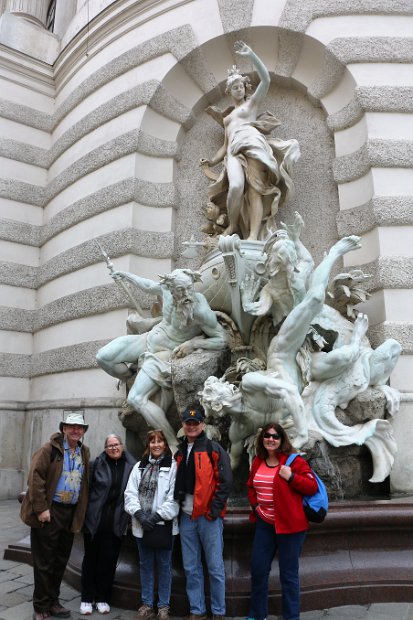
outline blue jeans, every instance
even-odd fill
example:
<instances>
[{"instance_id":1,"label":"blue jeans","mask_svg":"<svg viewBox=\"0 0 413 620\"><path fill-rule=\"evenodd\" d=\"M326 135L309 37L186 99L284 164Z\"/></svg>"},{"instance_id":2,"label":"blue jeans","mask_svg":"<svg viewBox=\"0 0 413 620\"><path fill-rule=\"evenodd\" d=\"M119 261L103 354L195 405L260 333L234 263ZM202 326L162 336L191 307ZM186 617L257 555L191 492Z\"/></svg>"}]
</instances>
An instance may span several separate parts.
<instances>
[{"instance_id":1,"label":"blue jeans","mask_svg":"<svg viewBox=\"0 0 413 620\"><path fill-rule=\"evenodd\" d=\"M203 549L209 576L211 612L216 615L225 615L225 574L223 558L223 519L219 517L213 521L209 521L203 516L193 520L186 513L181 513L180 522L180 534L183 564L186 577L186 590L189 601L191 614L202 615L206 613L204 586L204 577L200 551Z\"/></svg>"},{"instance_id":2,"label":"blue jeans","mask_svg":"<svg viewBox=\"0 0 413 620\"><path fill-rule=\"evenodd\" d=\"M268 615L268 586L271 564L278 550L279 573L282 593L282 620L299 620L300 614L300 593L299 570L299 559L306 532L301 532L290 534L276 534L274 526L265 522L257 516L256 528L253 543L251 561L251 600L249 617L259 620L264 620Z\"/></svg>"},{"instance_id":3,"label":"blue jeans","mask_svg":"<svg viewBox=\"0 0 413 620\"><path fill-rule=\"evenodd\" d=\"M154 606L155 598L154 592L155 576L155 565L157 570L158 594L158 601L157 605L158 609L162 607L169 607L172 581L172 550L158 549L153 549L146 546L142 543L142 539L136 538L139 554L139 562L142 603L152 607Z\"/></svg>"}]
</instances>

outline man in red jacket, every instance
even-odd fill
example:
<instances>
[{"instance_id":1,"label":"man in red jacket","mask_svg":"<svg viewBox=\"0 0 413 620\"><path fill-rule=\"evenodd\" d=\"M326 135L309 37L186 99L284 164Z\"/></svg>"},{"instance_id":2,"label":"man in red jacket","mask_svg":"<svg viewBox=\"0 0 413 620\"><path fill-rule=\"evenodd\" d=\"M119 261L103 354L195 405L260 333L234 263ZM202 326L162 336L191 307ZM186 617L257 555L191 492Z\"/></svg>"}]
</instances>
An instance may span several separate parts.
<instances>
[{"instance_id":1,"label":"man in red jacket","mask_svg":"<svg viewBox=\"0 0 413 620\"><path fill-rule=\"evenodd\" d=\"M190 614L186 620L206 620L207 616L206 612L204 588L204 576L201 558L201 550L203 549L209 575L211 608L213 620L223 620L225 613L225 577L223 557L223 519L226 509L226 502L232 486L232 473L228 455L218 443L207 438L204 431L204 409L199 405L187 407L182 417L185 439L179 446L175 456L178 466L174 497L181 503L180 530L183 563L186 576L186 588L190 606Z\"/></svg>"}]
</instances>

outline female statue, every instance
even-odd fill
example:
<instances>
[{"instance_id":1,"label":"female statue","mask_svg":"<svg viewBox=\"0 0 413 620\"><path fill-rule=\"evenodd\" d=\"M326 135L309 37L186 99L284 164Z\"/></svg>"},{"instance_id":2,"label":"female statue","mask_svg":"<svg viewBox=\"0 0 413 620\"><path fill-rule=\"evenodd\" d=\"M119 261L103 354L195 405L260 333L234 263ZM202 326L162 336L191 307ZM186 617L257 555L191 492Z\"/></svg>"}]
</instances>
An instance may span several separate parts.
<instances>
[{"instance_id":1,"label":"female statue","mask_svg":"<svg viewBox=\"0 0 413 620\"><path fill-rule=\"evenodd\" d=\"M292 192L293 186L290 176L292 165L300 156L299 147L297 140L284 141L272 138L268 140L264 137L281 123L269 112L258 115L258 110L268 92L270 81L269 72L259 57L244 43L239 41L234 44L236 53L251 60L258 74L260 81L256 90L252 95L246 95L251 89L249 78L240 74L235 64L229 71L226 87L226 93L231 95L234 104L221 114L215 109L211 108L207 111L217 120L223 124L225 131L225 142L212 159L201 159L201 164L208 177L213 178L207 168L223 161L225 168L209 189L209 201L218 206L218 212L222 214L223 202L225 200L229 223L224 232L226 236L237 232L246 240L266 239L276 228L275 219L279 204L286 201ZM262 226L264 220L266 225Z\"/></svg>"}]
</instances>

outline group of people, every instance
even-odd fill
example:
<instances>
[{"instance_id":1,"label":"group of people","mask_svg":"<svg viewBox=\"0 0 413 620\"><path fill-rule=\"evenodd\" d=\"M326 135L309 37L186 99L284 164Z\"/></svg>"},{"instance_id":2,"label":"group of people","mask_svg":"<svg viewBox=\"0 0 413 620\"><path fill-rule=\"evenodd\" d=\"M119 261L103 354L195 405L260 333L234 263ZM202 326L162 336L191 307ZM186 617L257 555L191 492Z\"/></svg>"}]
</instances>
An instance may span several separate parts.
<instances>
[{"instance_id":1,"label":"group of people","mask_svg":"<svg viewBox=\"0 0 413 620\"><path fill-rule=\"evenodd\" d=\"M206 437L203 407L197 404L186 408L182 416L183 438L173 456L163 430L149 430L142 459L138 463L125 448L120 437L112 433L106 438L104 451L89 464L89 449L83 444L83 437L88 427L81 413L72 413L60 425L60 430L33 455L28 481L28 488L22 503L21 517L31 528L31 543L34 573L33 620L70 617L71 613L59 600L60 586L71 551L74 533L84 531L84 556L82 566L80 615L91 615L95 607L100 614L110 613L110 597L123 536L127 531L129 515L132 519L132 532L137 541L142 602L136 617L140 620L169 620L172 574L172 555L174 538L179 530L189 609L188 620L207 620L202 557L204 557L210 585L210 607L213 620L225 620L225 574L223 556L223 520L232 484L232 473L228 454L219 443ZM318 483L305 460L298 456L289 467L285 463L293 449L286 433L279 424L269 423L262 428L257 436L256 453L247 485L252 521L256 522L251 561L251 600L248 620L266 620L268 612L268 582L272 562L277 552L279 561L283 620L298 620L300 591L298 563L308 524L302 505L302 496L316 493Z\"/></svg>"}]
</instances>

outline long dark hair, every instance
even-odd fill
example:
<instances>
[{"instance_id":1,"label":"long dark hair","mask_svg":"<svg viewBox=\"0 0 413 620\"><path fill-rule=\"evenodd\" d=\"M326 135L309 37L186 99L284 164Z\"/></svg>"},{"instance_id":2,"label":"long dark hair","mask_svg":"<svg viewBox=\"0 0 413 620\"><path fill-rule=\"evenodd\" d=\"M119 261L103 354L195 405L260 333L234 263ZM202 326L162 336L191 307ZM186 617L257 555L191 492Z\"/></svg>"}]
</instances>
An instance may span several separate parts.
<instances>
[{"instance_id":1,"label":"long dark hair","mask_svg":"<svg viewBox=\"0 0 413 620\"><path fill-rule=\"evenodd\" d=\"M151 439L152 441L155 437L165 442L165 448L164 455L172 455L172 453L167 440L164 433L161 429L156 429L154 430L150 430L147 434L146 444L144 449L143 456L148 456L150 453L150 446L149 446Z\"/></svg>"},{"instance_id":2,"label":"long dark hair","mask_svg":"<svg viewBox=\"0 0 413 620\"><path fill-rule=\"evenodd\" d=\"M256 453L259 458L263 460L267 458L268 454L263 442L264 435L268 430L273 429L278 433L281 439L280 445L277 451L287 455L291 454L294 450L292 445L289 439L287 434L281 425L277 423L269 422L262 428L256 440Z\"/></svg>"}]
</instances>

